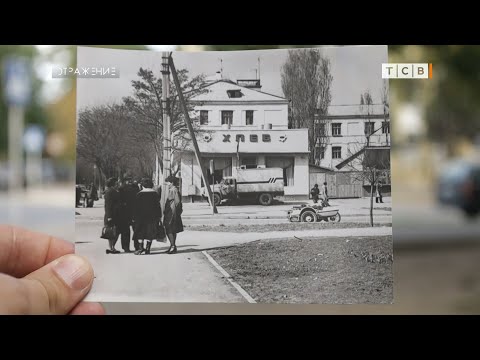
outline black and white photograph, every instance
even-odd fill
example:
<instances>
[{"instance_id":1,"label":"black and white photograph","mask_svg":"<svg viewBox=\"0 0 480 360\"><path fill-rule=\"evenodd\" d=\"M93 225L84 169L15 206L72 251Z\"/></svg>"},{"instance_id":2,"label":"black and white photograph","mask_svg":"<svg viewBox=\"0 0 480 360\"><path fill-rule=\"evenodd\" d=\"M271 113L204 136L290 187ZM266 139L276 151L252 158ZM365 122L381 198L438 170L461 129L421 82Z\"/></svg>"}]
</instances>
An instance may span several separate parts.
<instances>
[{"instance_id":1,"label":"black and white photograph","mask_svg":"<svg viewBox=\"0 0 480 360\"><path fill-rule=\"evenodd\" d=\"M311 48L241 51L164 52L77 47L77 68L103 72L104 76L77 76L77 113L75 235L76 253L86 257L95 269L95 280L86 300L103 302L353 304L393 304L393 255L390 153L389 81L382 78L382 63L388 63L388 46L328 46Z\"/></svg>"}]
</instances>

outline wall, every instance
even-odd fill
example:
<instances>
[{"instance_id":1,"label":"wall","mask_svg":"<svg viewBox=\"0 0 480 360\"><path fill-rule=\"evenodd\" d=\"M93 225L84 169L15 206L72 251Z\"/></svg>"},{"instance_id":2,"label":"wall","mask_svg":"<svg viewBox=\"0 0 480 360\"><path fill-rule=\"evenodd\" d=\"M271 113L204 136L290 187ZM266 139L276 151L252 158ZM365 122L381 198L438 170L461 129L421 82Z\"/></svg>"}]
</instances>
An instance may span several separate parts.
<instances>
[{"instance_id":1,"label":"wall","mask_svg":"<svg viewBox=\"0 0 480 360\"><path fill-rule=\"evenodd\" d=\"M202 135L197 137L199 148L202 154L236 154L237 148L236 135L241 134L245 136L245 142L240 142L239 149L239 153L249 153L262 154L268 153L285 154L308 153L308 129L289 129L281 130L277 129L269 130L259 130L255 128L251 129L245 127L241 130L236 129L224 130L216 130L207 134L211 139L207 139ZM251 142L249 136L253 134L258 135L258 142ZM264 134L270 135L270 142L265 142L262 138ZM229 141L224 141L226 136L230 136ZM188 149L193 150L190 144Z\"/></svg>"},{"instance_id":2,"label":"wall","mask_svg":"<svg viewBox=\"0 0 480 360\"><path fill-rule=\"evenodd\" d=\"M259 125L266 124L267 122L272 124L273 128L284 129L288 129L288 104L252 104L245 103L241 104L223 104L225 105L210 104L200 105L195 107L194 116L199 118L200 110L205 110L209 111L208 122L208 126L202 126L202 128L209 129L217 129L221 128L221 111L226 110L233 111L233 120L232 129L241 128L258 128ZM246 110L254 110L254 121L253 125L246 126Z\"/></svg>"},{"instance_id":3,"label":"wall","mask_svg":"<svg viewBox=\"0 0 480 360\"><path fill-rule=\"evenodd\" d=\"M285 195L300 195L308 197L309 189L309 173L308 154L303 154L301 155L296 155L295 158L294 181L294 186L287 189L285 189Z\"/></svg>"}]
</instances>

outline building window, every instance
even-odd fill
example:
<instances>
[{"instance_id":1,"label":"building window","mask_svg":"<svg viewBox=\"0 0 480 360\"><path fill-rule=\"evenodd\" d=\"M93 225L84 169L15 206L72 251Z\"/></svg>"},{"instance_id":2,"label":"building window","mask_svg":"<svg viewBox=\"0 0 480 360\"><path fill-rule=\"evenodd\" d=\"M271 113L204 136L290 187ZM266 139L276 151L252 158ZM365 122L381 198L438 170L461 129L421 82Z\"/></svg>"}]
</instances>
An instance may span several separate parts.
<instances>
[{"instance_id":1,"label":"building window","mask_svg":"<svg viewBox=\"0 0 480 360\"><path fill-rule=\"evenodd\" d=\"M343 158L341 156L341 147L337 146L333 146L335 147L332 147L332 158L335 159L339 159Z\"/></svg>"},{"instance_id":2,"label":"building window","mask_svg":"<svg viewBox=\"0 0 480 360\"><path fill-rule=\"evenodd\" d=\"M374 127L375 123L373 122L366 122L365 125L365 135L368 136L373 134L374 132Z\"/></svg>"},{"instance_id":3,"label":"building window","mask_svg":"<svg viewBox=\"0 0 480 360\"><path fill-rule=\"evenodd\" d=\"M341 123L332 123L332 136L341 136Z\"/></svg>"},{"instance_id":4,"label":"building window","mask_svg":"<svg viewBox=\"0 0 480 360\"><path fill-rule=\"evenodd\" d=\"M382 133L385 134L390 134L390 123L388 122L382 122Z\"/></svg>"},{"instance_id":5,"label":"building window","mask_svg":"<svg viewBox=\"0 0 480 360\"><path fill-rule=\"evenodd\" d=\"M204 110L201 110L200 113L200 125L208 125L208 111Z\"/></svg>"},{"instance_id":6,"label":"building window","mask_svg":"<svg viewBox=\"0 0 480 360\"><path fill-rule=\"evenodd\" d=\"M228 125L226 124L232 125L233 123L233 111L222 111L221 113L221 117L222 125Z\"/></svg>"},{"instance_id":7,"label":"building window","mask_svg":"<svg viewBox=\"0 0 480 360\"><path fill-rule=\"evenodd\" d=\"M228 97L231 98L240 98L242 95L241 90L227 90Z\"/></svg>"},{"instance_id":8,"label":"building window","mask_svg":"<svg viewBox=\"0 0 480 360\"><path fill-rule=\"evenodd\" d=\"M258 135L254 134L251 134L250 137L250 142L258 142Z\"/></svg>"},{"instance_id":9,"label":"building window","mask_svg":"<svg viewBox=\"0 0 480 360\"><path fill-rule=\"evenodd\" d=\"M270 134L262 134L262 141L265 142L270 142L271 140Z\"/></svg>"},{"instance_id":10,"label":"building window","mask_svg":"<svg viewBox=\"0 0 480 360\"><path fill-rule=\"evenodd\" d=\"M236 137L236 142L245 142L245 136L242 134L237 134Z\"/></svg>"},{"instance_id":11,"label":"building window","mask_svg":"<svg viewBox=\"0 0 480 360\"><path fill-rule=\"evenodd\" d=\"M253 125L254 123L254 111L252 110L247 110L246 113L246 125Z\"/></svg>"}]
</instances>

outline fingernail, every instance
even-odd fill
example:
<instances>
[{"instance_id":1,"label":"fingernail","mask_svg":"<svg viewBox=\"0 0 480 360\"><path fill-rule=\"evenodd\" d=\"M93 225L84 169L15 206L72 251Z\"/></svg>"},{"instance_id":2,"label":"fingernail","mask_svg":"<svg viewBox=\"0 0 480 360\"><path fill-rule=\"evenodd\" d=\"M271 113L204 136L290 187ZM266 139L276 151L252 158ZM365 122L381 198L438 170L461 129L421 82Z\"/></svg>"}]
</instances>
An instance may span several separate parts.
<instances>
[{"instance_id":1,"label":"fingernail","mask_svg":"<svg viewBox=\"0 0 480 360\"><path fill-rule=\"evenodd\" d=\"M83 258L79 256L75 255L67 255L62 258L54 265L53 269L56 274L65 282L65 284L74 290L82 290L86 288L90 283L94 274L90 270L90 266L88 262Z\"/></svg>"}]
</instances>

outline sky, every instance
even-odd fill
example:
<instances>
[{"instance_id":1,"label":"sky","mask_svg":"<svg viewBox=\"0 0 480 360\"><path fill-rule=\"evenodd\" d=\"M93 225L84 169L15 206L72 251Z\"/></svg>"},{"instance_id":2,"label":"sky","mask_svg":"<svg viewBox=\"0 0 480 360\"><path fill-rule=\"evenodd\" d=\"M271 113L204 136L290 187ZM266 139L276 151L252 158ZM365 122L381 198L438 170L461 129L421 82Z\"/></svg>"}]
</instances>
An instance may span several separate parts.
<instances>
[{"instance_id":1,"label":"sky","mask_svg":"<svg viewBox=\"0 0 480 360\"><path fill-rule=\"evenodd\" d=\"M124 50L78 47L77 56L77 67L87 66L98 67L114 66L120 74L120 78L112 79L77 79L77 109L111 103L120 103L123 97L131 95L132 91L131 81L138 79L137 72L140 67L152 69L160 77L162 53L157 51ZM207 76L212 76L223 67L223 77L234 80L241 79L255 79L259 72L262 86L261 91L284 97L281 87L281 67L285 63L288 53L287 49L276 50L216 52L212 51L192 52L174 51L173 58L177 69L187 68L192 76L203 74ZM388 46L346 46L342 47L321 47L322 54L331 60L333 80L332 85L332 105L346 105L359 104L360 94L366 90L370 90L375 103L380 103L380 92L382 87L381 64L388 62Z\"/></svg>"}]
</instances>

